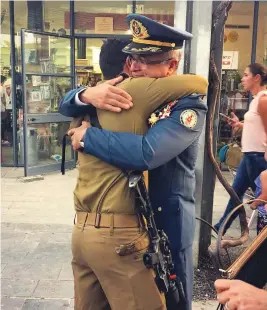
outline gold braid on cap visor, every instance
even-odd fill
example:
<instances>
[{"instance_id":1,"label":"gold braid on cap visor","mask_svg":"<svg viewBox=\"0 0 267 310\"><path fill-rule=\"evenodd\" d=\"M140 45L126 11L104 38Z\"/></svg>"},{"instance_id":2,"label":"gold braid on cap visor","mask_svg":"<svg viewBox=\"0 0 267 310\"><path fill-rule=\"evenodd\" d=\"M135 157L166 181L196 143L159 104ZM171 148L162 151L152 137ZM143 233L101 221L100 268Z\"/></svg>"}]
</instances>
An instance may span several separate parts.
<instances>
[{"instance_id":1,"label":"gold braid on cap visor","mask_svg":"<svg viewBox=\"0 0 267 310\"><path fill-rule=\"evenodd\" d=\"M135 38L133 38L133 42L138 43L152 45L158 46L171 47L175 47L175 43L163 42L151 40L147 40Z\"/></svg>"}]
</instances>

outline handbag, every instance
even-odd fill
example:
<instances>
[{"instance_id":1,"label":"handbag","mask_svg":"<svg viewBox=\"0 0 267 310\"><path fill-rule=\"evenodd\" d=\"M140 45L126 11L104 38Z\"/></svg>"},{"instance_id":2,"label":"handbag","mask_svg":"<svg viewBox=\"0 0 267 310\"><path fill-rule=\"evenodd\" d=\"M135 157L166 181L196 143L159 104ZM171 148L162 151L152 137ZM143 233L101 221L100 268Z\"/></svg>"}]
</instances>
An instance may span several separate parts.
<instances>
[{"instance_id":1,"label":"handbag","mask_svg":"<svg viewBox=\"0 0 267 310\"><path fill-rule=\"evenodd\" d=\"M226 154L226 158L225 162L228 167L231 168L235 169L239 166L241 159L242 161L243 154L241 148L237 145L230 144Z\"/></svg>"}]
</instances>

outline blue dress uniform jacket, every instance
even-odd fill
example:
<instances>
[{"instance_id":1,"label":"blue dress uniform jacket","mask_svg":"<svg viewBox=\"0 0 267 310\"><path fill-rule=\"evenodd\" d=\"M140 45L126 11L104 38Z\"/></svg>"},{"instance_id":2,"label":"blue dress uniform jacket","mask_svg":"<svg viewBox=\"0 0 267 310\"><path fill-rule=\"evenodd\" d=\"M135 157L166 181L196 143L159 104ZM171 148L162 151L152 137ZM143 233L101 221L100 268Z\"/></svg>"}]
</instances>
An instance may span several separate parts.
<instances>
[{"instance_id":1,"label":"blue dress uniform jacket","mask_svg":"<svg viewBox=\"0 0 267 310\"><path fill-rule=\"evenodd\" d=\"M198 140L204 126L207 108L199 96L191 95L180 100L172 109L170 116L160 120L149 130L145 136L140 136L130 133L112 132L93 127L88 129L84 138L84 152L89 153L113 165L126 169L149 170L149 192L158 227L164 230L169 237L177 272L184 283L188 302L187 306L181 309L191 309L192 279L192 273L190 265L192 261L192 248L195 226L195 203L194 199L195 185L195 167L198 150ZM76 116L90 113L92 107L77 105L74 98L78 90L73 90L61 101L59 112L67 116ZM197 114L196 125L192 129L184 125L183 118L184 112L192 110ZM188 262L189 267L182 264L188 255L190 262ZM188 248L189 252L184 254Z\"/></svg>"}]
</instances>

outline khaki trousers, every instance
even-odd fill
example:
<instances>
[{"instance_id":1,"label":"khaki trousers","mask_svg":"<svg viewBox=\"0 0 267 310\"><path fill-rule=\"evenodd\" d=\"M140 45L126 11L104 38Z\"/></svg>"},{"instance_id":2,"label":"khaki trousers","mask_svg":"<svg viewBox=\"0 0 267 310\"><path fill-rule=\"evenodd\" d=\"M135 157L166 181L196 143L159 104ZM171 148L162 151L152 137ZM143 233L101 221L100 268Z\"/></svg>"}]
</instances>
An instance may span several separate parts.
<instances>
[{"instance_id":1,"label":"khaki trousers","mask_svg":"<svg viewBox=\"0 0 267 310\"><path fill-rule=\"evenodd\" d=\"M75 285L75 310L162 310L166 309L165 300L159 292L155 283L152 270L146 268L142 260L143 254L146 250L149 242L147 232L142 228L96 228L83 223L76 223L73 230L72 241L72 247L73 259L72 263ZM131 253L125 251L121 257L116 251L120 245L130 244Z\"/></svg>"}]
</instances>

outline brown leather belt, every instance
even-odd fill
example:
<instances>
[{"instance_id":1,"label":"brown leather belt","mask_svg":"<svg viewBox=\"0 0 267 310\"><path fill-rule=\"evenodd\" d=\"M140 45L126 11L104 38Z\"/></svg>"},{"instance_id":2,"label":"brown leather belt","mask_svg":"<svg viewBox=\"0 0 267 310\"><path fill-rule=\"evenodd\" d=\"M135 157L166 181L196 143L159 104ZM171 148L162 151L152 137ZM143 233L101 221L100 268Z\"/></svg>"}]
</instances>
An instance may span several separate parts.
<instances>
[{"instance_id":1,"label":"brown leather belt","mask_svg":"<svg viewBox=\"0 0 267 310\"><path fill-rule=\"evenodd\" d=\"M76 224L88 225L93 226L97 228L111 228L109 227L118 228L131 228L144 227L144 221L142 217L138 215L131 215L113 214L100 213L102 214L97 213L77 212L76 215Z\"/></svg>"}]
</instances>

